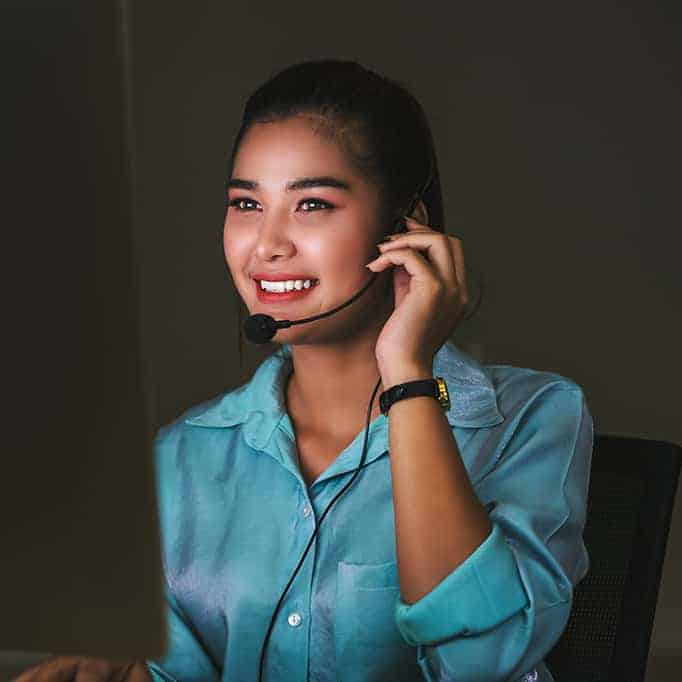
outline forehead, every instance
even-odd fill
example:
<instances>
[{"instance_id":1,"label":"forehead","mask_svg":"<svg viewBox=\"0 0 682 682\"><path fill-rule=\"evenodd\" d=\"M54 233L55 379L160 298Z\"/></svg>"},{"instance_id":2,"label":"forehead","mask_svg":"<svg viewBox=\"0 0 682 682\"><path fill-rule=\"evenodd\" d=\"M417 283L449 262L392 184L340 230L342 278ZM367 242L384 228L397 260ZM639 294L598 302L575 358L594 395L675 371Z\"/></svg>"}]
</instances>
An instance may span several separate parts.
<instances>
[{"instance_id":1,"label":"forehead","mask_svg":"<svg viewBox=\"0 0 682 682\"><path fill-rule=\"evenodd\" d=\"M303 173L328 174L331 170L345 174L350 178L356 178L358 174L344 150L337 140L336 130L323 117L312 114L301 114L281 121L261 122L252 125L241 140L235 159L234 173L268 173L285 174L291 176Z\"/></svg>"}]
</instances>

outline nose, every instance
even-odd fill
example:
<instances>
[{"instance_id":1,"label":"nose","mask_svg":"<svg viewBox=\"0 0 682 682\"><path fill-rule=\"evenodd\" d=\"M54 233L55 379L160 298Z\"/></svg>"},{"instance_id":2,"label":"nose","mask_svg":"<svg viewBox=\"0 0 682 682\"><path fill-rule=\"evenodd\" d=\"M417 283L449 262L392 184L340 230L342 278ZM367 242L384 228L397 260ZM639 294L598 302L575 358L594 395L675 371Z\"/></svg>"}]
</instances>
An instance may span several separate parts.
<instances>
[{"instance_id":1,"label":"nose","mask_svg":"<svg viewBox=\"0 0 682 682\"><path fill-rule=\"evenodd\" d=\"M274 212L269 216L264 217L259 227L257 240L255 246L255 258L261 262L271 261L275 258L290 258L295 252L295 247L289 234L287 218Z\"/></svg>"}]
</instances>

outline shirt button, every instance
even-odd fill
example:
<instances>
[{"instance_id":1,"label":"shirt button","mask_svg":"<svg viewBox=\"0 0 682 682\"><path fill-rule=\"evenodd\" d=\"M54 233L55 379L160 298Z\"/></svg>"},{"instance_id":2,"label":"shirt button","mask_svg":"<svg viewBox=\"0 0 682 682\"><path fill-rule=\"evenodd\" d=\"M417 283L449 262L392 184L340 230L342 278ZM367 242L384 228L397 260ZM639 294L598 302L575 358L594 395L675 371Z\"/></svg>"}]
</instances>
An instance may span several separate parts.
<instances>
[{"instance_id":1,"label":"shirt button","mask_svg":"<svg viewBox=\"0 0 682 682\"><path fill-rule=\"evenodd\" d=\"M288 622L291 627L297 627L301 624L302 618L300 614L296 612L292 613L288 616Z\"/></svg>"},{"instance_id":2,"label":"shirt button","mask_svg":"<svg viewBox=\"0 0 682 682\"><path fill-rule=\"evenodd\" d=\"M312 509L309 505L305 505L303 509L303 514L306 518L307 517L312 513Z\"/></svg>"},{"instance_id":3,"label":"shirt button","mask_svg":"<svg viewBox=\"0 0 682 682\"><path fill-rule=\"evenodd\" d=\"M533 671L525 674L522 679L522 682L536 682L538 678L538 674L536 670L534 669Z\"/></svg>"}]
</instances>

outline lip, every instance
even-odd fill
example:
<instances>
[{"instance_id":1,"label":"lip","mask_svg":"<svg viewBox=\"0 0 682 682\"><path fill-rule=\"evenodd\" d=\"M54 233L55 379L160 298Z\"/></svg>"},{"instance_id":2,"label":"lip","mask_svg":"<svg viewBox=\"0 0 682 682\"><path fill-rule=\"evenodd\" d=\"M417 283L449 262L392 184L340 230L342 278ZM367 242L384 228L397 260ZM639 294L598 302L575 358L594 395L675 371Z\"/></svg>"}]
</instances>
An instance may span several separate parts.
<instances>
[{"instance_id":1,"label":"lip","mask_svg":"<svg viewBox=\"0 0 682 682\"><path fill-rule=\"evenodd\" d=\"M260 286L260 281L254 280L254 285L256 289L256 294L259 301L265 303L279 303L292 302L303 298L311 293L317 287L317 283L306 289L304 288L300 290L294 289L291 291L283 293L275 293L263 290ZM277 280L266 280L267 281L279 281ZM287 277L286 279L295 279ZM298 279L303 279L299 277Z\"/></svg>"}]
</instances>

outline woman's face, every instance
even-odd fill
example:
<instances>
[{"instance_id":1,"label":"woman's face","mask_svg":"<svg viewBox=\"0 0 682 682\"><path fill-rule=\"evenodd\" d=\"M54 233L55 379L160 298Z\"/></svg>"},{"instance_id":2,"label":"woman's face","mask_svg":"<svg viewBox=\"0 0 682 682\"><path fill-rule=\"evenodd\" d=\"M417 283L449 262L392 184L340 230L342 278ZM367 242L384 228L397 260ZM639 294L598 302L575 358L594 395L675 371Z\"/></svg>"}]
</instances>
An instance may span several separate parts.
<instances>
[{"instance_id":1,"label":"woman's face","mask_svg":"<svg viewBox=\"0 0 682 682\"><path fill-rule=\"evenodd\" d=\"M279 319L299 319L330 310L349 299L367 283L373 274L364 265L377 256L376 244L387 228L377 224L378 200L376 187L361 177L351 166L337 143L314 132L312 118L297 116L280 122L254 124L242 139L228 184L227 210L224 224L223 239L225 257L235 285L251 314L264 313ZM381 277L354 303L328 318L279 330L274 340L280 343L319 342L337 340L371 326L385 309L389 296L388 277ZM262 291L260 278L270 281L285 280L311 280L311 286L288 294ZM312 179L307 186L301 186L304 179Z\"/></svg>"}]
</instances>

